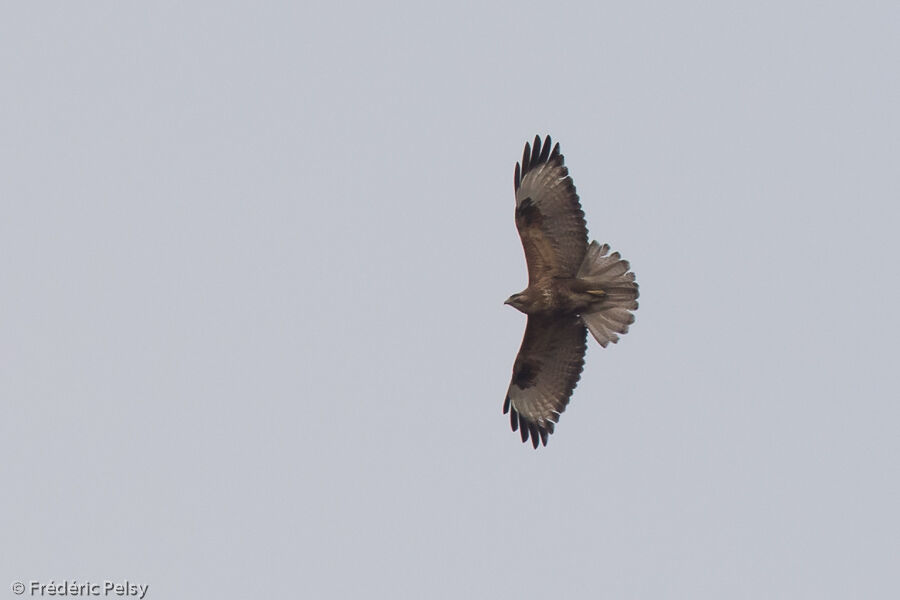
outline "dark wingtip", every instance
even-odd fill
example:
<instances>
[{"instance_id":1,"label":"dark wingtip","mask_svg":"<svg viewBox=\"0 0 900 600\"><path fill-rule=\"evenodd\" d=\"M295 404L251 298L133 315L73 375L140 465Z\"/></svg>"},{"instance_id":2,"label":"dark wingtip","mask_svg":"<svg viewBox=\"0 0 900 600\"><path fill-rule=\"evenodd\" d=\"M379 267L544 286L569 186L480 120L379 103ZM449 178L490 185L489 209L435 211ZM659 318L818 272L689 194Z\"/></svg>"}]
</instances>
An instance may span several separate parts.
<instances>
[{"instance_id":1,"label":"dark wingtip","mask_svg":"<svg viewBox=\"0 0 900 600\"><path fill-rule=\"evenodd\" d=\"M520 186L521 181L520 170L520 163L516 163L514 178L514 190L517 192Z\"/></svg>"},{"instance_id":2,"label":"dark wingtip","mask_svg":"<svg viewBox=\"0 0 900 600\"><path fill-rule=\"evenodd\" d=\"M561 157L560 148L560 147L559 143L556 143L547 161L554 160L558 157Z\"/></svg>"},{"instance_id":3,"label":"dark wingtip","mask_svg":"<svg viewBox=\"0 0 900 600\"><path fill-rule=\"evenodd\" d=\"M549 437L553 432L553 422L548 422L542 425L529 422L519 416L515 408L511 408L510 413L510 418L512 429L519 432L522 442L526 443L530 440L535 449L542 445L546 448Z\"/></svg>"},{"instance_id":4,"label":"dark wingtip","mask_svg":"<svg viewBox=\"0 0 900 600\"><path fill-rule=\"evenodd\" d=\"M549 135L547 135L542 150L539 157L539 162L543 163L547 161L549 157L551 149L551 139Z\"/></svg>"},{"instance_id":5,"label":"dark wingtip","mask_svg":"<svg viewBox=\"0 0 900 600\"><path fill-rule=\"evenodd\" d=\"M512 432L518 431L524 444L530 440L535 450L540 445L547 446L549 436L553 433L555 428L554 417L558 419L558 414L552 414L549 420L542 420L540 424L531 422L517 412L516 408L512 405L510 396L507 395L504 401L503 410L504 414L509 413Z\"/></svg>"},{"instance_id":6,"label":"dark wingtip","mask_svg":"<svg viewBox=\"0 0 900 600\"><path fill-rule=\"evenodd\" d=\"M531 149L530 145L527 141L523 152L522 165L522 174L523 176L529 171L531 166L530 162L531 156Z\"/></svg>"},{"instance_id":7,"label":"dark wingtip","mask_svg":"<svg viewBox=\"0 0 900 600\"><path fill-rule=\"evenodd\" d=\"M540 135L536 135L534 139L533 143L526 142L521 165L517 164L515 179L515 188L518 192L522 180L529 172L539 165L544 164L561 156L559 142L553 146L551 136L547 135L542 142Z\"/></svg>"}]
</instances>

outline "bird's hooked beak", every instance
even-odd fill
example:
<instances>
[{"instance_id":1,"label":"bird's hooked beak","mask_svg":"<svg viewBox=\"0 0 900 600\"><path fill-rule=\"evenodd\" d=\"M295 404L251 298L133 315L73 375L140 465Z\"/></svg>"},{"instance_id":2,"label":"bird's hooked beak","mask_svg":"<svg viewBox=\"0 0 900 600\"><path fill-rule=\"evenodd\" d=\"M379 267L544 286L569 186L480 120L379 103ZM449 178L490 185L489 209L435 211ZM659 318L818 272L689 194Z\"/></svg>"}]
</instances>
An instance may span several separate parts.
<instances>
[{"instance_id":1,"label":"bird's hooked beak","mask_svg":"<svg viewBox=\"0 0 900 600\"><path fill-rule=\"evenodd\" d=\"M516 299L519 294L512 294L503 304L508 305L515 306L514 301Z\"/></svg>"}]
</instances>

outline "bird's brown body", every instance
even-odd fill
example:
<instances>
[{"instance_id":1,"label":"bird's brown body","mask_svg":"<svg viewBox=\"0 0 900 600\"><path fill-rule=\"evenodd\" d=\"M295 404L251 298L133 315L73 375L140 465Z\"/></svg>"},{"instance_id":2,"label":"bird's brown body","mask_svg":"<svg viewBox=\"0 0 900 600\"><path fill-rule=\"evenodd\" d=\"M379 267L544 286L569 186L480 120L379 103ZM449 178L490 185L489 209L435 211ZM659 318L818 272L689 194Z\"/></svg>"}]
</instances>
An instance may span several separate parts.
<instances>
[{"instance_id":1,"label":"bird's brown body","mask_svg":"<svg viewBox=\"0 0 900 600\"><path fill-rule=\"evenodd\" d=\"M610 246L588 241L587 230L579 200L558 144L552 148L549 135L543 143L536 136L533 148L526 144L521 165L517 163L514 180L516 196L515 222L523 245L528 269L529 285L524 291L512 295L506 302L529 317L504 404L504 413L509 413L513 430L520 430L523 443L530 438L535 449L541 442L545 445L561 414L565 409L583 369L587 330L603 346L616 342L634 320L632 312L637 309L638 288L628 263L616 252L609 255Z\"/></svg>"},{"instance_id":2,"label":"bird's brown body","mask_svg":"<svg viewBox=\"0 0 900 600\"><path fill-rule=\"evenodd\" d=\"M524 291L511 297L507 303L527 315L577 315L603 302L604 292L595 285L577 278L567 278L547 277L529 285Z\"/></svg>"}]
</instances>

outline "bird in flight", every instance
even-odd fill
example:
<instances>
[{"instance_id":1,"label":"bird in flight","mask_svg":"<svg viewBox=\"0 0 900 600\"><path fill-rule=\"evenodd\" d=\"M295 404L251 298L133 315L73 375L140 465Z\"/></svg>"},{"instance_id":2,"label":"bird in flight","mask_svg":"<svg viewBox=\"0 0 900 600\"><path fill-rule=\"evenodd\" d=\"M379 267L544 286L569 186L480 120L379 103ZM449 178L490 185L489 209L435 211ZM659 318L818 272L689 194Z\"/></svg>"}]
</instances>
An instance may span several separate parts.
<instances>
[{"instance_id":1,"label":"bird in flight","mask_svg":"<svg viewBox=\"0 0 900 600\"><path fill-rule=\"evenodd\" d=\"M512 295L505 302L527 315L527 324L503 407L504 414L509 413L513 431L520 431L522 442L531 441L534 449L541 443L545 446L569 400L583 370L588 330L602 347L616 343L634 321L633 311L638 308L638 285L628 263L616 252L609 254L610 246L589 240L581 205L558 143L551 148L550 135L543 141L536 135L532 146L526 142L521 164L516 164L514 180L516 206L515 221L523 245L528 271L528 288Z\"/></svg>"}]
</instances>

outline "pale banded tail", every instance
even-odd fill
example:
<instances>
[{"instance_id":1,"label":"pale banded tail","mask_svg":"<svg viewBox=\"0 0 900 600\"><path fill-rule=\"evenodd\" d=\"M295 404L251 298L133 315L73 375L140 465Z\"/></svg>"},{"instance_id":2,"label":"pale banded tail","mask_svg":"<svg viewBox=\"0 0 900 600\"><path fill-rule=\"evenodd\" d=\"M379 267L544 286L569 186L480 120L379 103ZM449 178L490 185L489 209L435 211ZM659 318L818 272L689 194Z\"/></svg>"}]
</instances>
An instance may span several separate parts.
<instances>
[{"instance_id":1,"label":"pale banded tail","mask_svg":"<svg viewBox=\"0 0 900 600\"><path fill-rule=\"evenodd\" d=\"M625 334L635 318L632 312L638 308L639 292L634 273L629 271L630 265L616 252L609 254L610 246L593 241L589 246L577 275L578 278L589 283L591 287L605 292L603 299L581 315L582 320L591 333L601 346L606 347L610 342L617 343L620 334Z\"/></svg>"}]
</instances>

